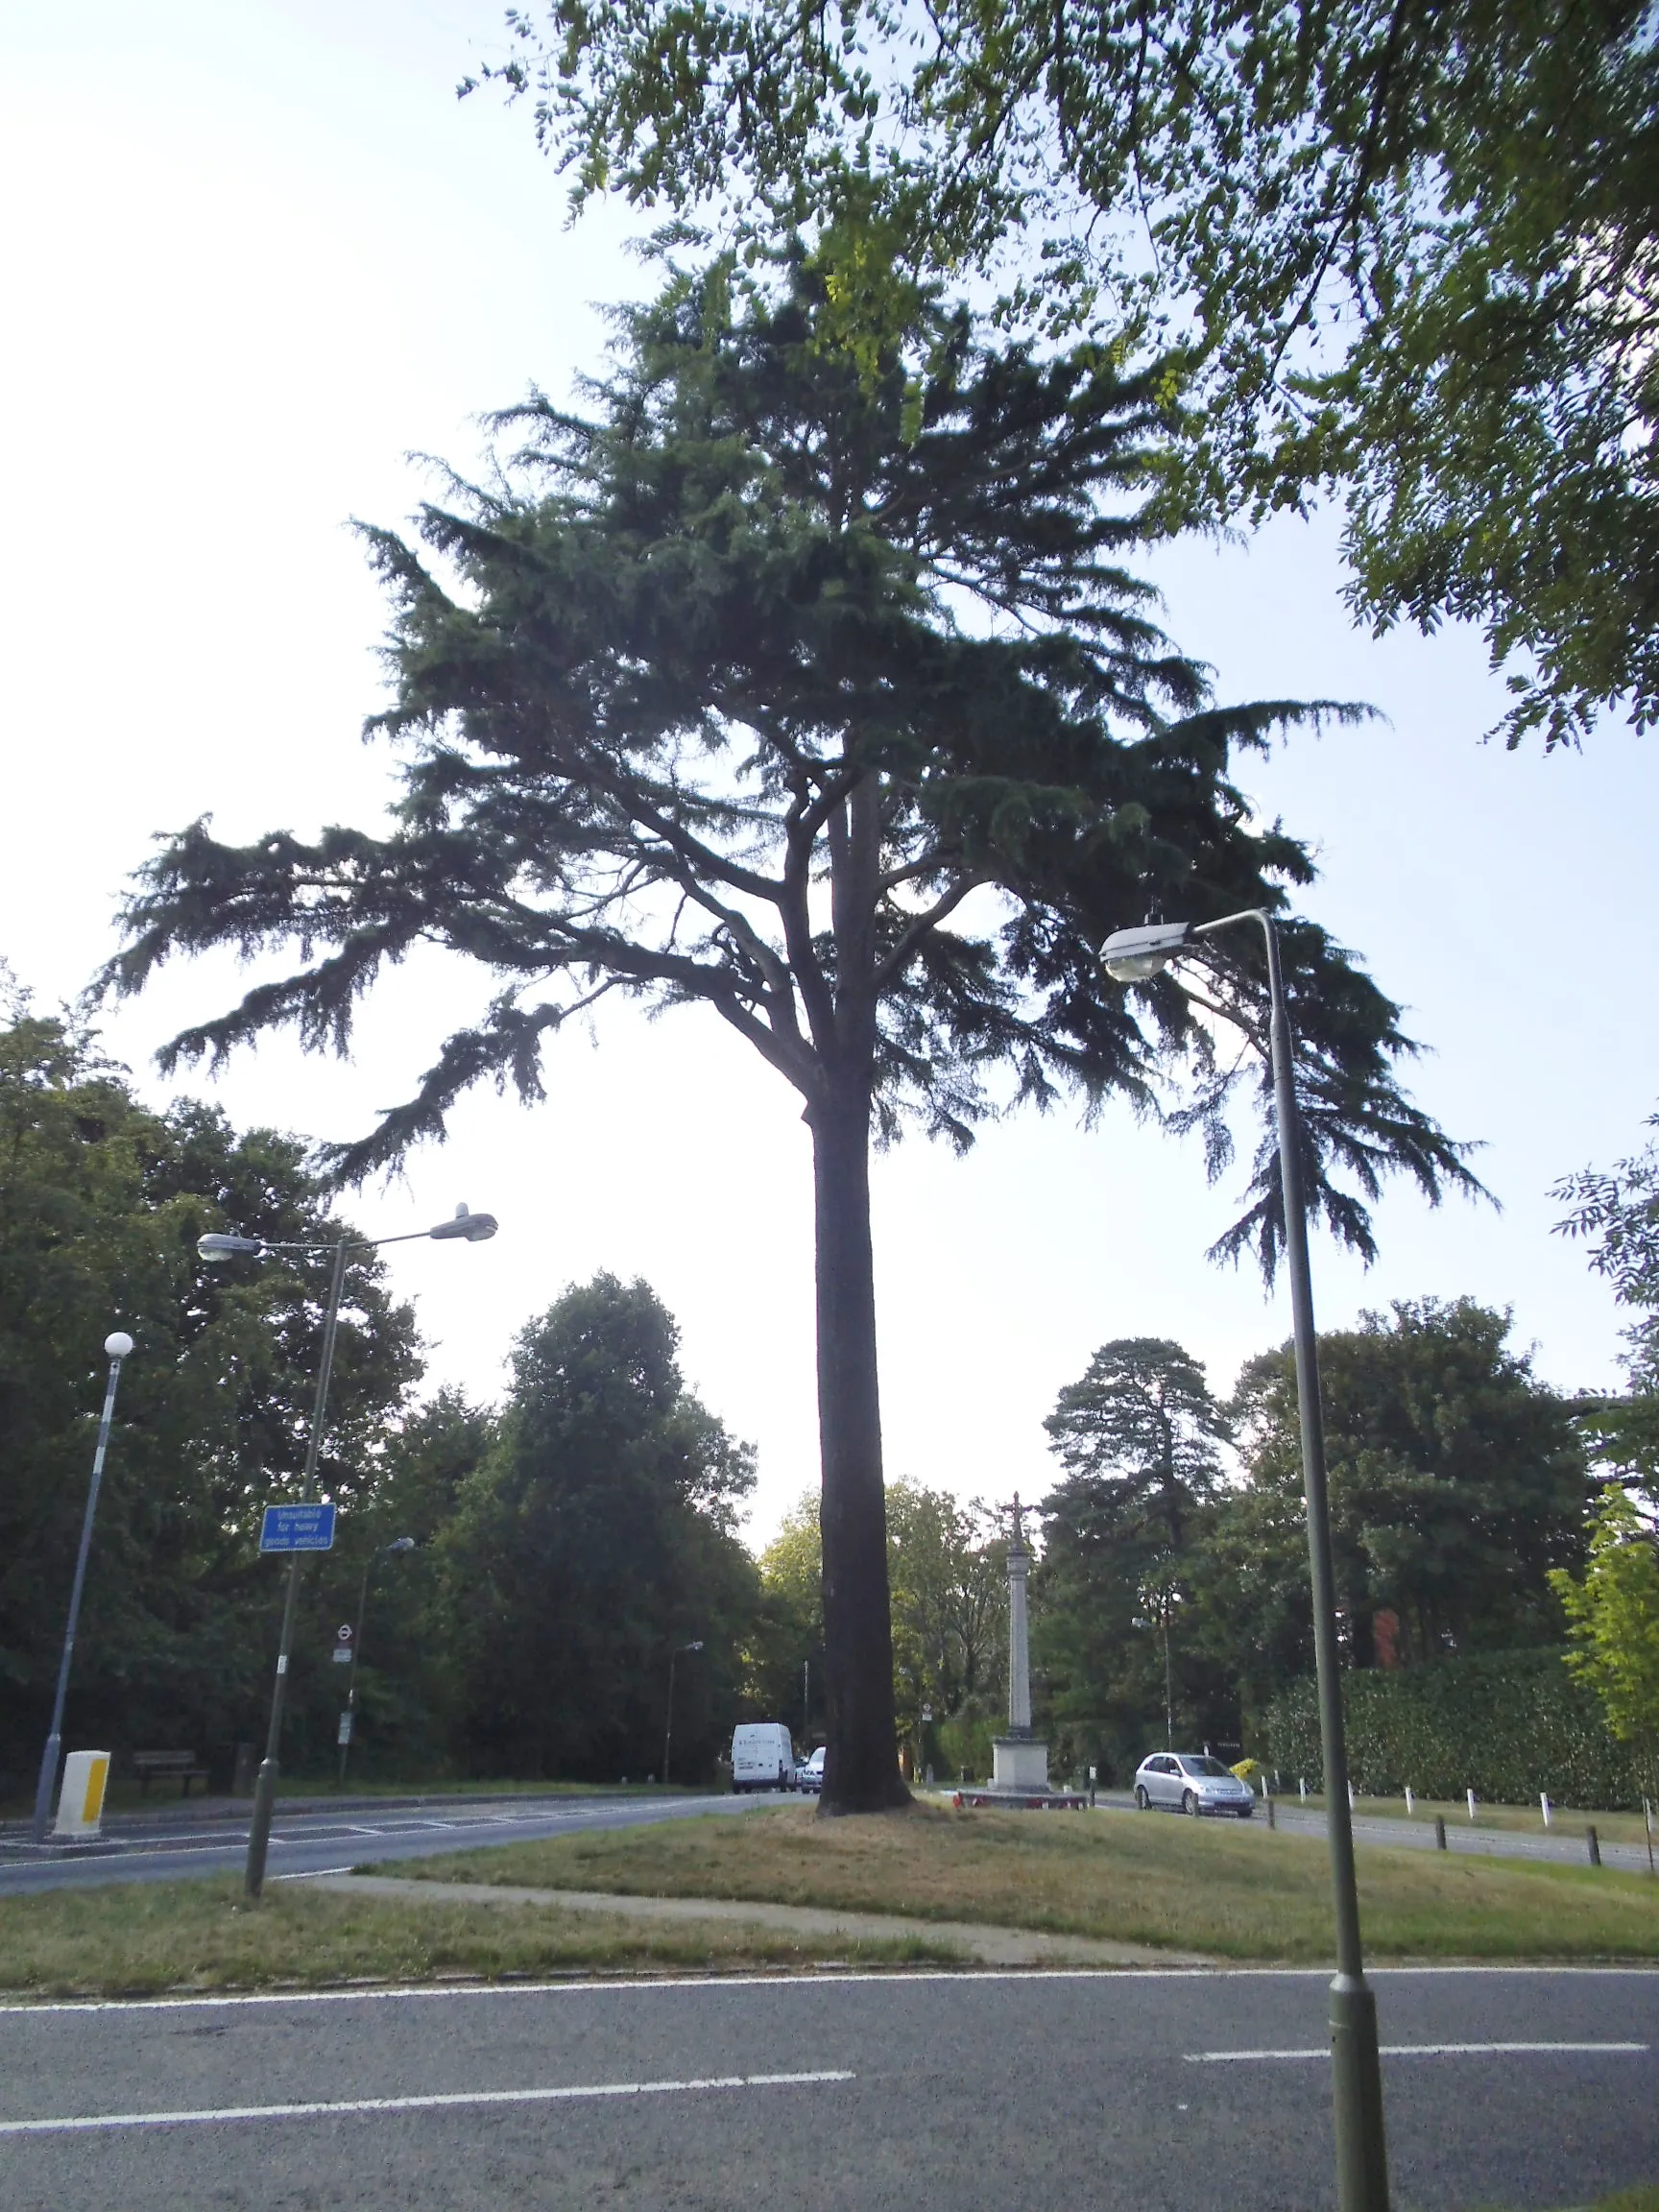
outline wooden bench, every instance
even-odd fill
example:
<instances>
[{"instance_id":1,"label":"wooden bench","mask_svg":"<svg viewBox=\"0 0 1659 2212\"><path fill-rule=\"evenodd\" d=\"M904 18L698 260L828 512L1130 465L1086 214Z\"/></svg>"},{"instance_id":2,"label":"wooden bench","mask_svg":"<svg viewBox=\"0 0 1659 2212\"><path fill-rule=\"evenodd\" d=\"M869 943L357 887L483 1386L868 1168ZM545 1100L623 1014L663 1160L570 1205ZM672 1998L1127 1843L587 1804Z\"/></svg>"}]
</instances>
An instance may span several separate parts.
<instances>
[{"instance_id":1,"label":"wooden bench","mask_svg":"<svg viewBox=\"0 0 1659 2212\"><path fill-rule=\"evenodd\" d=\"M206 1786L209 1771L198 1764L196 1754L190 1750L178 1751L153 1750L133 1752L132 1762L133 1769L140 1781L141 1795L147 1797L150 1783L156 1778L180 1780L182 1796L188 1797L192 1781L200 1780Z\"/></svg>"}]
</instances>

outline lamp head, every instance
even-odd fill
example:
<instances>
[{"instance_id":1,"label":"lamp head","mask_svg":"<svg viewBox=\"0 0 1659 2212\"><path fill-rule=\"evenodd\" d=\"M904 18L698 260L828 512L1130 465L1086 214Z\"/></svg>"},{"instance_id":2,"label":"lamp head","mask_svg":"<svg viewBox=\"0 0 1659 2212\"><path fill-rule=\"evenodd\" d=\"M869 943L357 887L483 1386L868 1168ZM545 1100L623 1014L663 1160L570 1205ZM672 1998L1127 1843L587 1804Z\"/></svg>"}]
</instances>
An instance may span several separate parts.
<instances>
[{"instance_id":1,"label":"lamp head","mask_svg":"<svg viewBox=\"0 0 1659 2212\"><path fill-rule=\"evenodd\" d=\"M211 1263L219 1263L240 1256L258 1256L266 1249L261 1239L218 1233L207 1233L198 1238L197 1247L200 1258Z\"/></svg>"},{"instance_id":2,"label":"lamp head","mask_svg":"<svg viewBox=\"0 0 1659 2212\"><path fill-rule=\"evenodd\" d=\"M701 1639L689 1643L685 1648L688 1651L700 1651L705 1647Z\"/></svg>"},{"instance_id":3,"label":"lamp head","mask_svg":"<svg viewBox=\"0 0 1659 2212\"><path fill-rule=\"evenodd\" d=\"M1120 982L1145 981L1163 972L1170 959L1187 944L1190 926L1185 923L1152 925L1115 932L1103 944L1100 956L1108 974Z\"/></svg>"},{"instance_id":4,"label":"lamp head","mask_svg":"<svg viewBox=\"0 0 1659 2212\"><path fill-rule=\"evenodd\" d=\"M405 1553L416 1549L416 1540L407 1535L392 1541L383 1548L389 1553Z\"/></svg>"},{"instance_id":5,"label":"lamp head","mask_svg":"<svg viewBox=\"0 0 1659 2212\"><path fill-rule=\"evenodd\" d=\"M134 1350L133 1339L124 1332L117 1331L109 1334L105 1341L104 1348L106 1355L113 1360L123 1359Z\"/></svg>"},{"instance_id":6,"label":"lamp head","mask_svg":"<svg viewBox=\"0 0 1659 2212\"><path fill-rule=\"evenodd\" d=\"M462 1239L474 1242L488 1240L497 1233L498 1223L495 1216L487 1213L473 1214L464 1203L457 1207L454 1217L433 1227L427 1234L434 1240Z\"/></svg>"}]
</instances>

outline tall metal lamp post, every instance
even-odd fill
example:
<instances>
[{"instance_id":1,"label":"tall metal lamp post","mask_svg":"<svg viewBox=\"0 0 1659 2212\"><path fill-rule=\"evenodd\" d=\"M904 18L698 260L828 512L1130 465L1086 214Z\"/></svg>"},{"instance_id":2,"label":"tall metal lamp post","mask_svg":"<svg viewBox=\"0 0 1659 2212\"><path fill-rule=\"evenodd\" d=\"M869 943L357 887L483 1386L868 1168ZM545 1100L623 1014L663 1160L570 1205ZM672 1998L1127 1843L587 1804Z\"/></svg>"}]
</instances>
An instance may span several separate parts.
<instances>
[{"instance_id":1,"label":"tall metal lamp post","mask_svg":"<svg viewBox=\"0 0 1659 2212\"><path fill-rule=\"evenodd\" d=\"M375 1563L382 1556L406 1554L417 1547L414 1538L403 1536L374 1549L366 1561L361 1581L359 1600L350 1647L348 1699L339 1744L338 1786L345 1786L349 1750L353 1737L358 1666L361 1654L364 1618L371 1574Z\"/></svg>"},{"instance_id":2,"label":"tall metal lamp post","mask_svg":"<svg viewBox=\"0 0 1659 2212\"><path fill-rule=\"evenodd\" d=\"M61 1742L61 1726L94 1521L122 1363L134 1348L132 1336L118 1330L108 1336L103 1347L110 1362L75 1571L50 1728L40 1765L34 1811L33 1839L37 1844L44 1841L56 1787Z\"/></svg>"},{"instance_id":3,"label":"tall metal lamp post","mask_svg":"<svg viewBox=\"0 0 1659 2212\"><path fill-rule=\"evenodd\" d=\"M482 1241L495 1236L499 1223L490 1214L472 1214L462 1204L453 1218L423 1231L373 1239L351 1236L329 1241L276 1241L213 1232L198 1238L199 1255L211 1263L242 1257L263 1257L265 1253L332 1251L333 1262L317 1385L302 1479L303 1503L313 1502L348 1255L396 1242L421 1239ZM303 1553L295 1550L290 1558L265 1756L256 1779L245 1871L245 1893L256 1900L262 1891L279 1767L278 1755L293 1628Z\"/></svg>"},{"instance_id":4,"label":"tall metal lamp post","mask_svg":"<svg viewBox=\"0 0 1659 2212\"><path fill-rule=\"evenodd\" d=\"M1338 2212L1388 2212L1387 2169L1375 1996L1364 1977L1348 1784L1323 1425L1291 1044L1276 926L1270 915L1258 908L1204 924L1163 924L1115 932L1100 953L1109 974L1120 981L1147 981L1198 941L1239 924L1258 924L1265 939L1270 998L1270 1047L1290 1286L1312 1598L1312 1609L1338 1969L1329 1994Z\"/></svg>"},{"instance_id":5,"label":"tall metal lamp post","mask_svg":"<svg viewBox=\"0 0 1659 2212\"><path fill-rule=\"evenodd\" d=\"M672 1732L675 1671L678 1656L685 1653L701 1651L704 1647L703 1640L695 1640L671 1650L662 1779L664 1786L668 1785Z\"/></svg>"}]
</instances>

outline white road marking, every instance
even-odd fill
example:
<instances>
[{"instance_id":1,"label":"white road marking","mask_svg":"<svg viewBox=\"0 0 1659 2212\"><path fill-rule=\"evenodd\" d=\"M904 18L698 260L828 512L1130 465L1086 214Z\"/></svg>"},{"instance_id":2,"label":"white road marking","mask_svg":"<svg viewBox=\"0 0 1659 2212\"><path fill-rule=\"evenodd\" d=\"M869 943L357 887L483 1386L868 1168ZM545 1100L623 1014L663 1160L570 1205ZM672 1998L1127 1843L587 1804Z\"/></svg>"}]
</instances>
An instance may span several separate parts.
<instances>
[{"instance_id":1,"label":"white road marking","mask_svg":"<svg viewBox=\"0 0 1659 2212\"><path fill-rule=\"evenodd\" d=\"M1445 2043L1382 2046L1382 2056L1404 2057L1567 2054L1589 2055L1642 2055L1650 2048L1646 2042L1583 2041L1555 2040ZM1329 2046L1286 2049L1226 2050L1185 2054L1188 2063L1218 2063L1238 2061L1328 2060L1331 2055Z\"/></svg>"},{"instance_id":2,"label":"white road marking","mask_svg":"<svg viewBox=\"0 0 1659 2212\"><path fill-rule=\"evenodd\" d=\"M275 2119L290 2119L622 2098L846 2082L856 2078L845 2069L808 2072L448 2093L202 2109L0 2121L0 2136L210 2125Z\"/></svg>"},{"instance_id":3,"label":"white road marking","mask_svg":"<svg viewBox=\"0 0 1659 2212\"><path fill-rule=\"evenodd\" d=\"M1089 1981L1122 1984L1142 1981L1223 1982L1263 1979L1327 1982L1330 1969L1229 1966L1188 1968L1121 1967L875 1969L839 1972L830 1981L781 1973L736 1975L702 1974L598 1981L491 1982L385 1984L368 1987L166 1996L145 1999L0 2001L0 2020L24 2020L43 2015L364 2003L549 1996L589 1998L758 1988L796 1992L868 1984L971 1983ZM1517 1976L1606 1980L1655 1979L1659 1968L1548 1965L1536 1966L1421 1966L1377 1969L1379 1975L1446 1978ZM269 1877L272 1881L306 1879L298 1875ZM1306 2055L1329 2057L1328 2047Z\"/></svg>"}]
</instances>

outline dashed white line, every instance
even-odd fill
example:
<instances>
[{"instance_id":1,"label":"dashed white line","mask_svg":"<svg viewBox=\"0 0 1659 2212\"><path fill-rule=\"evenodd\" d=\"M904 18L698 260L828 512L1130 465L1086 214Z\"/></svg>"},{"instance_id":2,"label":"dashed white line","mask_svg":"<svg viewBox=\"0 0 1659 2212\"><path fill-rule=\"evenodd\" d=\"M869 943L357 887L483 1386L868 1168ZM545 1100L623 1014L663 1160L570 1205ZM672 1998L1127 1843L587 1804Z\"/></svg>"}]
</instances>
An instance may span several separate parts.
<instances>
[{"instance_id":1,"label":"dashed white line","mask_svg":"<svg viewBox=\"0 0 1659 2212\"><path fill-rule=\"evenodd\" d=\"M793 2073L475 2091L153 2112L70 2116L0 2121L0 2136L8 2136L231 2124L259 2121L640 2097L840 2083L856 2078L842 2069Z\"/></svg>"}]
</instances>

